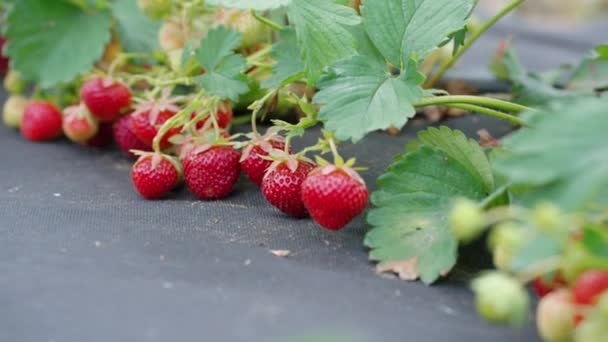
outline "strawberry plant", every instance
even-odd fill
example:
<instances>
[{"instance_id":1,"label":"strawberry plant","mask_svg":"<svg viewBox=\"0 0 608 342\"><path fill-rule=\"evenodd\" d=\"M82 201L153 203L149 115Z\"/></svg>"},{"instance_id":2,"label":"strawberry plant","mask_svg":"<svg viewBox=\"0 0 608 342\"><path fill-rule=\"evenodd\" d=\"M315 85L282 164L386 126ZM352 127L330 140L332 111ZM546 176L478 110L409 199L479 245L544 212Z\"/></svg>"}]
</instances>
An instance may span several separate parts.
<instances>
[{"instance_id":1,"label":"strawberry plant","mask_svg":"<svg viewBox=\"0 0 608 342\"><path fill-rule=\"evenodd\" d=\"M543 75L528 72L509 43L501 43L491 67L495 74L513 85L510 101L493 97L450 94L437 88L445 74L490 27L525 1L514 0L482 25L471 23L477 0L376 0L350 1L304 0L57 0L22 0L0 2L3 13L2 66L11 59L4 86L13 94L4 105L3 118L8 127L19 128L25 138L36 141L53 140L63 133L71 140L85 146L101 147L113 140L124 153L137 158L131 173L134 188L145 200L166 197L183 182L200 200L217 200L232 194L241 170L257 185L271 206L294 218L310 217L321 227L335 231L344 228L372 202L365 218L370 227L363 241L379 273L391 272L403 279L431 284L448 275L457 262L459 246L486 237L497 270L485 272L471 283L479 313L491 321L520 325L526 322L531 302L524 286L531 282L541 299L537 314L540 332L547 341L591 341L606 334L608 303L606 272L608 268L608 163L607 138L608 53L605 44L586 55L577 66ZM366 170L340 155L340 143L358 143L372 131L401 129L422 109L433 105L504 119L516 129L512 134L487 146L447 127L425 129L396 156L371 194L359 173ZM320 124L324 133L316 144L297 151L292 142ZM250 133L229 134L231 127L251 123ZM257 126L264 119L272 126L262 135ZM23 95L28 87L34 88L30 100ZM297 112L297 120L283 114ZM325 161L324 154L331 154L333 162Z\"/></svg>"}]
</instances>

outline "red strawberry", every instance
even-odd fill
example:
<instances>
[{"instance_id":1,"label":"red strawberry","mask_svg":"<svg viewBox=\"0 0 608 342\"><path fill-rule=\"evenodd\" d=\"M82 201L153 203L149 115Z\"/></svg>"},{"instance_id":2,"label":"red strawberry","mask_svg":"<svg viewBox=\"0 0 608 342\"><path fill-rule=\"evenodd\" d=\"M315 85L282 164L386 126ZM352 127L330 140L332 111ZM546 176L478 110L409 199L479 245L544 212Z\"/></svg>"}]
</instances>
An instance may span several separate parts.
<instances>
[{"instance_id":1,"label":"red strawberry","mask_svg":"<svg viewBox=\"0 0 608 342\"><path fill-rule=\"evenodd\" d=\"M239 154L232 146L212 145L202 145L191 150L183 161L186 184L193 193L200 198L206 200L223 198L229 195L237 181L240 173Z\"/></svg>"},{"instance_id":2,"label":"red strawberry","mask_svg":"<svg viewBox=\"0 0 608 342\"><path fill-rule=\"evenodd\" d=\"M57 107L50 102L42 101L32 101L25 108L21 123L21 134L27 139L33 141L43 141L52 140L62 135L62 118L61 113Z\"/></svg>"},{"instance_id":3,"label":"red strawberry","mask_svg":"<svg viewBox=\"0 0 608 342\"><path fill-rule=\"evenodd\" d=\"M131 92L125 85L109 78L96 77L87 81L80 89L80 96L92 114L101 121L112 121L120 115L121 111L128 108L131 103Z\"/></svg>"},{"instance_id":4,"label":"red strawberry","mask_svg":"<svg viewBox=\"0 0 608 342\"><path fill-rule=\"evenodd\" d=\"M282 137L277 135L275 131L270 130L263 136L256 135L252 138L251 142L243 151L241 162L241 166L244 172L251 181L261 187L266 170L270 167L273 162L270 160L262 158L267 157L273 149L278 150L284 150L285 146L285 143ZM291 153L291 148L288 152Z\"/></svg>"},{"instance_id":5,"label":"red strawberry","mask_svg":"<svg viewBox=\"0 0 608 342\"><path fill-rule=\"evenodd\" d=\"M553 275L544 277L539 277L535 278L532 285L535 292L539 297L543 297L557 289L562 288L567 286L567 282L560 273L558 273Z\"/></svg>"},{"instance_id":6,"label":"red strawberry","mask_svg":"<svg viewBox=\"0 0 608 342\"><path fill-rule=\"evenodd\" d=\"M362 213L367 205L369 194L365 184L363 180L356 171L347 166L338 167L334 165L326 165L313 170L302 184L302 198L305 205L311 216L319 225L330 230L340 230L345 226L355 217Z\"/></svg>"},{"instance_id":7,"label":"red strawberry","mask_svg":"<svg viewBox=\"0 0 608 342\"><path fill-rule=\"evenodd\" d=\"M231 124L233 117L233 113L232 109L230 105L226 103L221 103L216 114L216 118L219 128L225 129ZM202 129L206 124L211 125L208 127L212 127L212 123L208 121L210 121L210 117L206 116L205 118L196 123L196 129ZM196 117L196 113L192 113L192 118Z\"/></svg>"},{"instance_id":8,"label":"red strawberry","mask_svg":"<svg viewBox=\"0 0 608 342\"><path fill-rule=\"evenodd\" d=\"M153 141L158 132L159 128L168 120L176 114L176 112L168 110L158 112L155 116L151 111L136 112L131 114L132 116L132 123L135 134L140 141L149 146L152 146ZM181 132L181 127L174 127L162 137L160 144L161 149L167 148L172 144L168 141L171 137Z\"/></svg>"},{"instance_id":9,"label":"red strawberry","mask_svg":"<svg viewBox=\"0 0 608 342\"><path fill-rule=\"evenodd\" d=\"M9 59L4 52L4 47L6 42L7 42L5 37L1 36L0 37L0 74L4 75L8 72L9 66Z\"/></svg>"},{"instance_id":10,"label":"red strawberry","mask_svg":"<svg viewBox=\"0 0 608 342\"><path fill-rule=\"evenodd\" d=\"M134 132L131 115L125 115L116 122L113 127L113 131L114 139L121 150L128 155L133 158L137 158L137 156L130 151L132 150L151 151L150 146L145 144L138 139Z\"/></svg>"},{"instance_id":11,"label":"red strawberry","mask_svg":"<svg viewBox=\"0 0 608 342\"><path fill-rule=\"evenodd\" d=\"M586 305L591 305L595 304L600 295L608 289L608 271L590 270L578 277L572 288L574 296L574 300L577 304Z\"/></svg>"},{"instance_id":12,"label":"red strawberry","mask_svg":"<svg viewBox=\"0 0 608 342\"><path fill-rule=\"evenodd\" d=\"M213 129L209 129L205 130L199 130L193 133L189 133L184 135L176 135L172 140L173 143L177 145L177 155L181 160L185 159L189 152L195 148L204 145L214 144L219 140L226 140L230 139L230 135L227 131L223 130L219 130L219 137L217 132Z\"/></svg>"},{"instance_id":13,"label":"red strawberry","mask_svg":"<svg viewBox=\"0 0 608 342\"><path fill-rule=\"evenodd\" d=\"M112 144L113 140L113 131L112 127L113 123L107 122L99 122L99 128L97 134L93 137L85 142L85 145L90 147L97 148L101 148L106 147Z\"/></svg>"},{"instance_id":14,"label":"red strawberry","mask_svg":"<svg viewBox=\"0 0 608 342\"><path fill-rule=\"evenodd\" d=\"M298 218L306 217L308 214L301 197L301 185L310 171L314 168L314 164L306 161L296 159L290 155L287 160L281 160L273 162L263 179L262 184L262 192L268 202L283 212L290 216Z\"/></svg>"},{"instance_id":15,"label":"red strawberry","mask_svg":"<svg viewBox=\"0 0 608 342\"><path fill-rule=\"evenodd\" d=\"M81 104L68 107L64 109L63 121L62 126L64 134L72 141L76 143L83 143L95 136L98 131L99 125L97 121L93 118L87 108L82 104Z\"/></svg>"},{"instance_id":16,"label":"red strawberry","mask_svg":"<svg viewBox=\"0 0 608 342\"><path fill-rule=\"evenodd\" d=\"M182 173L180 164L169 156L156 153L142 153L140 157L132 167L131 177L136 190L146 199L157 199L165 196L180 183Z\"/></svg>"}]
</instances>

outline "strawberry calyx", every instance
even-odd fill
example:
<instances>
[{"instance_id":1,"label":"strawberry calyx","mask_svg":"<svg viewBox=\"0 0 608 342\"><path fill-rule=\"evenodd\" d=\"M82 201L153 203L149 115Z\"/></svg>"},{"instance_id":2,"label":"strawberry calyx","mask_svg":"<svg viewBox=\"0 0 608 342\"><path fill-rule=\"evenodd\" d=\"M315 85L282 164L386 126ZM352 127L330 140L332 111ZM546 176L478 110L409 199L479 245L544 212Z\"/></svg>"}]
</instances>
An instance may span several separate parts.
<instances>
[{"instance_id":1,"label":"strawberry calyx","mask_svg":"<svg viewBox=\"0 0 608 342\"><path fill-rule=\"evenodd\" d=\"M314 162L308 158L304 156L296 154L292 154L282 150L272 149L268 157L261 157L274 161L268 168L267 173L274 171L281 165L286 165L291 172L294 173L297 171L300 162L306 162L314 165Z\"/></svg>"},{"instance_id":2,"label":"strawberry calyx","mask_svg":"<svg viewBox=\"0 0 608 342\"><path fill-rule=\"evenodd\" d=\"M364 185L365 185L365 182L353 166L355 162L355 158L352 158L342 165L332 164L322 158L317 156L316 159L318 165L319 163L319 167L315 168L310 174L320 173L326 176L331 174L335 172L341 172L347 175L351 178L355 180Z\"/></svg>"},{"instance_id":3,"label":"strawberry calyx","mask_svg":"<svg viewBox=\"0 0 608 342\"><path fill-rule=\"evenodd\" d=\"M272 142L284 144L286 139L278 133L283 129L279 127L274 126L267 129L266 133L263 135L253 132L247 135L249 137L249 141L245 142L245 144L239 147L244 146L240 162L246 160L249 156L251 152L255 147L259 147L265 152L270 155L273 150L277 150L273 146Z\"/></svg>"},{"instance_id":4,"label":"strawberry calyx","mask_svg":"<svg viewBox=\"0 0 608 342\"><path fill-rule=\"evenodd\" d=\"M181 108L176 104L185 98L182 96L177 96L171 97L171 88L165 88L161 91L161 95L158 99L151 96L145 99L138 98L134 99L137 104L133 113L133 115L145 112L150 112L149 119L151 125L155 125L156 122L160 113L164 111L171 111L177 113L181 111Z\"/></svg>"},{"instance_id":5,"label":"strawberry calyx","mask_svg":"<svg viewBox=\"0 0 608 342\"><path fill-rule=\"evenodd\" d=\"M151 158L151 167L153 171L160 163L163 159L171 163L177 172L179 177L179 182L181 182L184 178L182 165L177 159L169 155L161 153L155 152L150 152L138 150L129 150L132 154L139 157L137 163L149 157Z\"/></svg>"}]
</instances>

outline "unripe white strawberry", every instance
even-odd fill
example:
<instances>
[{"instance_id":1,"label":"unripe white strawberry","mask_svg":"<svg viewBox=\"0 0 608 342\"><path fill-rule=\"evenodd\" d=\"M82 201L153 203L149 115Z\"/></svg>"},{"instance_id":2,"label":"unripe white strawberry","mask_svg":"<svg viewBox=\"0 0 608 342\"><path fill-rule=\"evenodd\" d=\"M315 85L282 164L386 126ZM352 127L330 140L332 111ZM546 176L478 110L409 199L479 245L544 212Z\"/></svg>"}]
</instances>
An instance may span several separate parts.
<instances>
[{"instance_id":1,"label":"unripe white strawberry","mask_svg":"<svg viewBox=\"0 0 608 342\"><path fill-rule=\"evenodd\" d=\"M185 44L187 38L185 34L184 29L181 24L170 21L166 21L161 27L159 31L159 42L161 49L165 51L169 51L183 48Z\"/></svg>"},{"instance_id":2,"label":"unripe white strawberry","mask_svg":"<svg viewBox=\"0 0 608 342\"><path fill-rule=\"evenodd\" d=\"M548 342L564 342L571 341L574 328L574 324L575 306L572 301L572 296L569 290L562 289L552 292L542 298L538 306L536 315L539 332L543 339Z\"/></svg>"},{"instance_id":3,"label":"unripe white strawberry","mask_svg":"<svg viewBox=\"0 0 608 342\"><path fill-rule=\"evenodd\" d=\"M501 323L507 323L518 326L524 324L527 319L529 303L529 299L526 291L522 285L515 279L504 273L497 271L486 273L474 280L471 285L476 297L476 306L479 314L484 318L492 322Z\"/></svg>"},{"instance_id":4,"label":"unripe white strawberry","mask_svg":"<svg viewBox=\"0 0 608 342\"><path fill-rule=\"evenodd\" d=\"M27 83L21 77L20 73L14 70L10 70L7 74L4 79L4 86L7 91L13 94L22 94L26 89Z\"/></svg>"},{"instance_id":5,"label":"unripe white strawberry","mask_svg":"<svg viewBox=\"0 0 608 342\"><path fill-rule=\"evenodd\" d=\"M24 111L28 103L28 99L20 95L11 95L4 104L3 109L3 120L6 126L12 128L19 128L20 126Z\"/></svg>"}]
</instances>

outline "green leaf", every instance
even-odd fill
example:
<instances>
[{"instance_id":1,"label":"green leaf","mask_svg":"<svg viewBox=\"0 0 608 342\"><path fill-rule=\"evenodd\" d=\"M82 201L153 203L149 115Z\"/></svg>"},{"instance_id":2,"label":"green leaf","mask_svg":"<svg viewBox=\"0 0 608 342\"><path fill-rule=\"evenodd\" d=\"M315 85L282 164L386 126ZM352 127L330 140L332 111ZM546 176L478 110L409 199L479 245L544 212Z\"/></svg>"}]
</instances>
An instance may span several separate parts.
<instances>
[{"instance_id":1,"label":"green leaf","mask_svg":"<svg viewBox=\"0 0 608 342\"><path fill-rule=\"evenodd\" d=\"M602 58L607 59L608 59L608 45L600 45L602 46L598 46L595 50Z\"/></svg>"},{"instance_id":2,"label":"green leaf","mask_svg":"<svg viewBox=\"0 0 608 342\"><path fill-rule=\"evenodd\" d=\"M111 9L116 22L116 28L121 42L124 48L127 52L150 52L154 50L158 47L158 31L160 27L160 22L154 21L143 13L137 5L136 1L130 0L117 0L111 3Z\"/></svg>"},{"instance_id":3,"label":"green leaf","mask_svg":"<svg viewBox=\"0 0 608 342\"><path fill-rule=\"evenodd\" d=\"M519 200L528 205L550 200L565 209L588 209L592 207L599 209L608 204L608 134L608 118L606 111L608 99L585 99L566 104L562 103L544 111L528 115L527 121L531 127L522 129L504 139L504 148L510 152L499 156L494 163L497 172L508 179L509 184L529 186L529 190L519 196Z\"/></svg>"},{"instance_id":4,"label":"green leaf","mask_svg":"<svg viewBox=\"0 0 608 342\"><path fill-rule=\"evenodd\" d=\"M468 170L471 175L475 175L478 179L478 181L484 184L486 193L491 193L495 188L493 172L488 159L480 145L474 139L469 139L460 131L443 126L438 129L432 127L427 130L418 132L419 141L424 144L430 146L440 149L456 160Z\"/></svg>"},{"instance_id":5,"label":"green leaf","mask_svg":"<svg viewBox=\"0 0 608 342\"><path fill-rule=\"evenodd\" d=\"M86 13L76 6L60 1L32 0L22 0L17 3L8 16L8 26L5 33L9 40L4 51L10 57L13 68L20 72L24 79L34 81L44 88L52 86L60 82L69 81L79 75L92 69L95 62L102 56L105 46L111 38L110 31L111 20L109 12L101 11Z\"/></svg>"},{"instance_id":6,"label":"green leaf","mask_svg":"<svg viewBox=\"0 0 608 342\"><path fill-rule=\"evenodd\" d=\"M451 35L465 26L476 1L474 0L386 0L382 1L372 0L364 0L362 11L365 27L374 44L392 64L398 67L403 66L414 54L419 61L423 59Z\"/></svg>"},{"instance_id":7,"label":"green leaf","mask_svg":"<svg viewBox=\"0 0 608 342\"><path fill-rule=\"evenodd\" d=\"M510 264L512 271L517 272L521 272L531 265L534 265L554 257L559 257L563 249L563 243L557 237L542 232L537 229L530 229L529 237L528 235L526 241L521 248L519 248L515 251Z\"/></svg>"},{"instance_id":8,"label":"green leaf","mask_svg":"<svg viewBox=\"0 0 608 342\"><path fill-rule=\"evenodd\" d=\"M288 17L295 27L298 43L302 57L305 63L308 80L310 84L314 83L325 67L330 66L340 60L348 58L356 54L357 50L355 39L346 27L357 25L362 21L354 9L325 0L292 0L288 10Z\"/></svg>"},{"instance_id":9,"label":"green leaf","mask_svg":"<svg viewBox=\"0 0 608 342\"><path fill-rule=\"evenodd\" d=\"M415 63L411 62L405 74L395 77L387 73L385 65L379 65L372 59L361 56L355 56L350 59L338 63L333 69L331 74L319 80L318 85L320 90L314 98L314 102L322 105L319 115L320 119L324 121L326 130L334 131L337 139L357 141L364 137L367 133L381 129L386 129L392 126L402 128L410 118L414 116L416 111L411 103L422 98L423 92L420 85L425 78L417 72Z\"/></svg>"},{"instance_id":10,"label":"green leaf","mask_svg":"<svg viewBox=\"0 0 608 342\"><path fill-rule=\"evenodd\" d=\"M246 67L246 60L242 55L234 53L234 50L239 47L241 39L241 34L237 31L221 26L208 31L206 39L205 37L201 43L201 47L195 51L196 59L206 71L204 75L196 77L195 81L203 87L210 94L236 101L238 100L239 95L246 93L249 89L245 77L242 72Z\"/></svg>"},{"instance_id":11,"label":"green leaf","mask_svg":"<svg viewBox=\"0 0 608 342\"><path fill-rule=\"evenodd\" d=\"M583 59L575 69L566 85L567 89L572 90L593 91L597 89L608 87L608 58L604 58L594 51L583 58Z\"/></svg>"},{"instance_id":12,"label":"green leaf","mask_svg":"<svg viewBox=\"0 0 608 342\"><path fill-rule=\"evenodd\" d=\"M423 144L418 145L414 151L396 158L385 174L378 179L379 190L372 194L372 202L376 208L370 210L367 219L372 228L365 237L365 245L371 248L370 259L381 262L378 266L380 271L400 272L401 278L414 279L419 276L423 282L429 284L448 272L455 264L457 257L457 242L450 230L446 217L456 198L466 198L476 201L482 201L488 194L478 172L470 173L468 164L471 160L465 160L464 164L441 148ZM469 142L460 138L459 133L453 132L451 142L456 150L467 150L471 148Z\"/></svg>"},{"instance_id":13,"label":"green leaf","mask_svg":"<svg viewBox=\"0 0 608 342\"><path fill-rule=\"evenodd\" d=\"M244 9L252 9L262 11L274 9L284 6L289 5L293 0L207 0L207 3L211 5L221 5L225 7L231 8Z\"/></svg>"},{"instance_id":14,"label":"green leaf","mask_svg":"<svg viewBox=\"0 0 608 342\"><path fill-rule=\"evenodd\" d=\"M304 61L301 60L295 32L292 28L287 28L282 30L281 35L281 40L272 47L272 55L276 62L272 69L272 76L268 79L262 82L262 86L269 89L274 89L278 88L282 85L292 82L293 78L301 78L305 69Z\"/></svg>"},{"instance_id":15,"label":"green leaf","mask_svg":"<svg viewBox=\"0 0 608 342\"><path fill-rule=\"evenodd\" d=\"M583 235L582 242L585 248L593 255L601 258L608 259L608 232L605 227L599 226L588 226L583 228Z\"/></svg>"}]
</instances>

